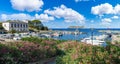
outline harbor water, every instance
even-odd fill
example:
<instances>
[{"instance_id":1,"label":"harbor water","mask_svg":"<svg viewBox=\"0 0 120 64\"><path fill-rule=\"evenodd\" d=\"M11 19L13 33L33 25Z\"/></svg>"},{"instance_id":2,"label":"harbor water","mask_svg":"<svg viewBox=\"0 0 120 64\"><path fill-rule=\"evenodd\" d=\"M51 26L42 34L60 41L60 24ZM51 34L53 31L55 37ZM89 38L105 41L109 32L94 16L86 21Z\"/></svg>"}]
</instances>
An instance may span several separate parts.
<instances>
[{"instance_id":1,"label":"harbor water","mask_svg":"<svg viewBox=\"0 0 120 64\"><path fill-rule=\"evenodd\" d=\"M104 32L99 32L101 31L105 31L109 30L112 31L120 31L120 29L78 29L79 32L82 32L82 34L75 35L73 34L64 34L60 37L55 37L56 39L65 40L80 40L84 38L89 37L93 35L93 36L97 36L105 34L108 34ZM77 30L75 29L51 29L54 31L70 31L75 32Z\"/></svg>"}]
</instances>

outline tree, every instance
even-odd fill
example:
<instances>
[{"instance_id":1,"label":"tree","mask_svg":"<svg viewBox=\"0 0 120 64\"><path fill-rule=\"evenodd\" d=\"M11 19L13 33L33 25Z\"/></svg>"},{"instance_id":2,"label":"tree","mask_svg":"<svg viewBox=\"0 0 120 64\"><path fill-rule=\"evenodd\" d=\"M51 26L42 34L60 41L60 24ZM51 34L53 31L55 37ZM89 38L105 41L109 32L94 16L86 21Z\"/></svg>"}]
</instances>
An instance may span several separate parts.
<instances>
[{"instance_id":1,"label":"tree","mask_svg":"<svg viewBox=\"0 0 120 64\"><path fill-rule=\"evenodd\" d=\"M48 30L48 27L45 26L40 29L42 30Z\"/></svg>"},{"instance_id":2,"label":"tree","mask_svg":"<svg viewBox=\"0 0 120 64\"><path fill-rule=\"evenodd\" d=\"M9 31L9 33L13 33L12 34L17 32L17 31L13 29Z\"/></svg>"},{"instance_id":3,"label":"tree","mask_svg":"<svg viewBox=\"0 0 120 64\"><path fill-rule=\"evenodd\" d=\"M41 23L41 21L39 20L32 20L33 23Z\"/></svg>"},{"instance_id":4,"label":"tree","mask_svg":"<svg viewBox=\"0 0 120 64\"><path fill-rule=\"evenodd\" d=\"M5 22L11 22L13 20L8 20Z\"/></svg>"},{"instance_id":5,"label":"tree","mask_svg":"<svg viewBox=\"0 0 120 64\"><path fill-rule=\"evenodd\" d=\"M0 22L0 30L4 29L2 25L2 22Z\"/></svg>"},{"instance_id":6,"label":"tree","mask_svg":"<svg viewBox=\"0 0 120 64\"><path fill-rule=\"evenodd\" d=\"M40 20L31 20L33 21L28 21L29 29L32 30L48 30L48 28L44 26Z\"/></svg>"}]
</instances>

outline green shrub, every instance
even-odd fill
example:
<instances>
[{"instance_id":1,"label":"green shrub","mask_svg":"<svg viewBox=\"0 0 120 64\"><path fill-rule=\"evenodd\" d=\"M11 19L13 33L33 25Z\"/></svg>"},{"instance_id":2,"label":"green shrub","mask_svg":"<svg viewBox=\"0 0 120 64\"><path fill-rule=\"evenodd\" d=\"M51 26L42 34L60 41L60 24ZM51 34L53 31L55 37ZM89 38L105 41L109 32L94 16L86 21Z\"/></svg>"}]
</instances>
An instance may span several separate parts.
<instances>
[{"instance_id":1,"label":"green shrub","mask_svg":"<svg viewBox=\"0 0 120 64\"><path fill-rule=\"evenodd\" d=\"M114 64L120 64L120 47L116 46L111 44L106 47L98 46L94 46L86 44L79 43L73 42L66 42L61 44L60 43L59 48L64 51L65 55L59 56L58 56L56 60L56 64L111 64L109 63Z\"/></svg>"}]
</instances>

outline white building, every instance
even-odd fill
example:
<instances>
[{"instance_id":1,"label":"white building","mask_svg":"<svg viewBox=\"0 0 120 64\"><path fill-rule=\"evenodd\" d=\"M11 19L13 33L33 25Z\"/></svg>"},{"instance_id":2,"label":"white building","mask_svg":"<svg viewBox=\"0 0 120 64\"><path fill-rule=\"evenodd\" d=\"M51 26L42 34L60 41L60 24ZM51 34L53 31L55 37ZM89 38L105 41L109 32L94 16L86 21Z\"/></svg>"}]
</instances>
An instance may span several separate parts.
<instances>
[{"instance_id":1,"label":"white building","mask_svg":"<svg viewBox=\"0 0 120 64\"><path fill-rule=\"evenodd\" d=\"M17 21L4 22L2 24L3 28L8 31L15 30L21 32L25 31L23 32L28 31L28 23L16 20Z\"/></svg>"}]
</instances>

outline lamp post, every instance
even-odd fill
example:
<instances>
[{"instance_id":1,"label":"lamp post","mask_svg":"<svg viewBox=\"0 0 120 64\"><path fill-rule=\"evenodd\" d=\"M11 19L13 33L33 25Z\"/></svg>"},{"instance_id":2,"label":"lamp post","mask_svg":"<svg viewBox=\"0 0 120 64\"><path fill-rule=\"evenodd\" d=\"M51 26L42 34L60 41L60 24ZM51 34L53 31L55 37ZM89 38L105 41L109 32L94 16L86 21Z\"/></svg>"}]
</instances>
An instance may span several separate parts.
<instances>
[{"instance_id":1,"label":"lamp post","mask_svg":"<svg viewBox=\"0 0 120 64\"><path fill-rule=\"evenodd\" d=\"M91 28L92 33L91 31L92 42L92 46L93 44L93 28Z\"/></svg>"},{"instance_id":2,"label":"lamp post","mask_svg":"<svg viewBox=\"0 0 120 64\"><path fill-rule=\"evenodd\" d=\"M93 29L93 24L91 24L91 34L92 44L93 46L93 38L94 38L93 36L94 32L93 34L94 27Z\"/></svg>"},{"instance_id":3,"label":"lamp post","mask_svg":"<svg viewBox=\"0 0 120 64\"><path fill-rule=\"evenodd\" d=\"M74 33L75 37L76 42L77 41L78 31L79 33L78 26L76 26L76 29Z\"/></svg>"},{"instance_id":4,"label":"lamp post","mask_svg":"<svg viewBox=\"0 0 120 64\"><path fill-rule=\"evenodd\" d=\"M93 32L94 34L93 29L94 31L93 25L93 21L91 21L91 33L92 45L93 45ZM94 57L95 53L93 52L95 52L94 47L94 45L92 48L93 54L92 59L94 62Z\"/></svg>"}]
</instances>

